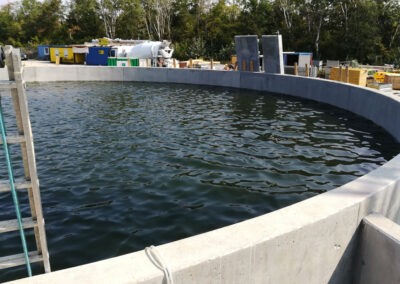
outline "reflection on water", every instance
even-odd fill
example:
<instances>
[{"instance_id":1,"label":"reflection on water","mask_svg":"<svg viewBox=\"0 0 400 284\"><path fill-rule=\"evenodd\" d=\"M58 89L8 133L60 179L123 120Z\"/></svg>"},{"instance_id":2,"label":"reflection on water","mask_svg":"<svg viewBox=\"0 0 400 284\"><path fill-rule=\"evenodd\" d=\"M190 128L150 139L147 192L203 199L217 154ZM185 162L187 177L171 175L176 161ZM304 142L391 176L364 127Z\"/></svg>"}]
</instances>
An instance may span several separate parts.
<instances>
[{"instance_id":1,"label":"reflection on water","mask_svg":"<svg viewBox=\"0 0 400 284\"><path fill-rule=\"evenodd\" d=\"M231 224L278 209L339 186L376 168L398 153L400 148L393 138L369 121L341 110L313 102L269 94L211 87L193 87L182 85L131 83L97 83L70 83L30 84L28 90L31 116L51 261L54 270L74 266L139 250L151 244L158 245ZM21 252L18 234L0 234L0 256ZM1 220L15 218L10 195L0 193ZM0 272L0 281L25 276L24 267ZM12 109L9 98L4 100L10 132L13 127ZM18 147L13 146L15 168L18 175L22 174ZM3 157L0 161L0 178L6 178ZM20 194L21 203L27 205L26 195ZM32 233L28 240L33 247Z\"/></svg>"}]
</instances>

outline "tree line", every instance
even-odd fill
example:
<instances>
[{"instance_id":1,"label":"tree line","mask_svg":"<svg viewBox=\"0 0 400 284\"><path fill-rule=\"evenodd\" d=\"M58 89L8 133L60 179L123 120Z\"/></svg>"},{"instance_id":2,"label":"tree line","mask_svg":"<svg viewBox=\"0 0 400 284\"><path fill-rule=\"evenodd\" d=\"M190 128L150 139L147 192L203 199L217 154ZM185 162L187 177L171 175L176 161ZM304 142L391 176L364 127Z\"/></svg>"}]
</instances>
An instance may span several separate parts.
<instances>
[{"instance_id":1,"label":"tree line","mask_svg":"<svg viewBox=\"0 0 400 284\"><path fill-rule=\"evenodd\" d=\"M33 48L39 44L63 44L80 43L101 37L132 39L171 40L175 49L175 56L180 59L203 57L226 61L234 52L234 35L253 35L282 34L285 51L311 51L317 59L357 60L364 63L375 64L392 63L400 65L400 5L398 0L206 0L71 0L67 3L60 0L22 0L2 7L0 11L0 43Z\"/></svg>"}]
</instances>

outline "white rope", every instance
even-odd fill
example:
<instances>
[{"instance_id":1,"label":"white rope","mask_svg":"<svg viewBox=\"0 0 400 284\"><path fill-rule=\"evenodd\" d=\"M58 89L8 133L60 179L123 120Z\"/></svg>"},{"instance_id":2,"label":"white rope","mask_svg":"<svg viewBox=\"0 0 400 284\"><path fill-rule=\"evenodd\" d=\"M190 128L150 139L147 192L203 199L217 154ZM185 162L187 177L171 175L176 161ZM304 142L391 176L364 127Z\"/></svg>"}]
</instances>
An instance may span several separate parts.
<instances>
[{"instance_id":1,"label":"white rope","mask_svg":"<svg viewBox=\"0 0 400 284\"><path fill-rule=\"evenodd\" d=\"M158 252L155 246L145 247L145 251L147 255L153 264L158 268L163 271L166 280L166 284L174 284L173 279L171 271L167 265L166 265L161 256Z\"/></svg>"}]
</instances>

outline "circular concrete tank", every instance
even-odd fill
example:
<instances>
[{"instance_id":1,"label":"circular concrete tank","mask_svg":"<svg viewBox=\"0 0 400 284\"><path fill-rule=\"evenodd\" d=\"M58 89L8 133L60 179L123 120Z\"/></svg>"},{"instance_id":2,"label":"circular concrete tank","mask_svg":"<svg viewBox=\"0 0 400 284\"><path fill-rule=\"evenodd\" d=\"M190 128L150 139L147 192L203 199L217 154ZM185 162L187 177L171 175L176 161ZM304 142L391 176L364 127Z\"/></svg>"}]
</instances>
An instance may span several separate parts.
<instances>
[{"instance_id":1,"label":"circular concrete tank","mask_svg":"<svg viewBox=\"0 0 400 284\"><path fill-rule=\"evenodd\" d=\"M178 241L159 246L158 250L169 267L176 283L325 283L331 281L335 283L350 283L352 279L352 258L356 247L357 229L363 217L372 212L377 212L397 222L400 220L400 154L383 166L366 175L336 189L274 212L233 225ZM400 142L400 98L393 95L339 82L285 75L274 75L259 73L223 71L184 70L178 69L69 66L60 67L25 67L25 78L26 82L45 81L136 81L193 84L223 86L264 91L302 97L336 106L350 111L369 119L386 130ZM97 283L162 283L164 275L149 259L143 250L130 254L45 275L41 275L29 280L19 280L18 283L66 283L74 282Z\"/></svg>"}]
</instances>

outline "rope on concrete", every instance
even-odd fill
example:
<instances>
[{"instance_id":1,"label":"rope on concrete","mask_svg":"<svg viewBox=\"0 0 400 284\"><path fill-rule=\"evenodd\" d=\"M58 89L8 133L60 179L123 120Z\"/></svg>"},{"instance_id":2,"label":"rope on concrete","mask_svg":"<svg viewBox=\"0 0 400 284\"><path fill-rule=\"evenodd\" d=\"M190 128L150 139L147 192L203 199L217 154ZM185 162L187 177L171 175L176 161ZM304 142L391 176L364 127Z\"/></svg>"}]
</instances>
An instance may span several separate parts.
<instances>
[{"instance_id":1,"label":"rope on concrete","mask_svg":"<svg viewBox=\"0 0 400 284\"><path fill-rule=\"evenodd\" d=\"M173 278L172 273L168 266L166 265L158 251L155 246L145 247L146 256L147 255L152 263L159 269L163 271L166 281L167 284L173 284Z\"/></svg>"}]
</instances>

